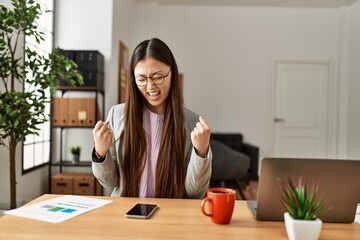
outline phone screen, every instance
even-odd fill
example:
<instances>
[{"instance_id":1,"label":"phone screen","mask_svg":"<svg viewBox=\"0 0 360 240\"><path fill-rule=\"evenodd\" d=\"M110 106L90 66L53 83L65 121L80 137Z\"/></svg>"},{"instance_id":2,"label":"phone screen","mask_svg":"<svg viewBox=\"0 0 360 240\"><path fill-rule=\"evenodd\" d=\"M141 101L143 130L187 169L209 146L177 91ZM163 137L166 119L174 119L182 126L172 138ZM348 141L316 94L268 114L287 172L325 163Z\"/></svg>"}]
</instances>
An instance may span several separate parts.
<instances>
[{"instance_id":1,"label":"phone screen","mask_svg":"<svg viewBox=\"0 0 360 240\"><path fill-rule=\"evenodd\" d=\"M133 218L148 218L154 213L157 208L157 205L153 204L137 204L125 214L126 217Z\"/></svg>"}]
</instances>

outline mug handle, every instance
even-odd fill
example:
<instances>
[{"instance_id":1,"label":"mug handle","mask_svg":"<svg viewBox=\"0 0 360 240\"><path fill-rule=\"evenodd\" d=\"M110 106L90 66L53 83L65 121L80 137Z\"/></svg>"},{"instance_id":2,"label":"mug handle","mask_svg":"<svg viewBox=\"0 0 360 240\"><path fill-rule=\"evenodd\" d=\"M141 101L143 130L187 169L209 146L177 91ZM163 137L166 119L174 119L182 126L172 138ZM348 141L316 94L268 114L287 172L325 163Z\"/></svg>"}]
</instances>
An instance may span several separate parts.
<instances>
[{"instance_id":1,"label":"mug handle","mask_svg":"<svg viewBox=\"0 0 360 240\"><path fill-rule=\"evenodd\" d=\"M201 210L203 214L209 217L212 217L213 216L212 211L213 213L213 208L212 199L207 197L208 198L203 199L201 203ZM207 213L205 210L205 206L206 202L209 202L210 206L210 210L211 214Z\"/></svg>"}]
</instances>

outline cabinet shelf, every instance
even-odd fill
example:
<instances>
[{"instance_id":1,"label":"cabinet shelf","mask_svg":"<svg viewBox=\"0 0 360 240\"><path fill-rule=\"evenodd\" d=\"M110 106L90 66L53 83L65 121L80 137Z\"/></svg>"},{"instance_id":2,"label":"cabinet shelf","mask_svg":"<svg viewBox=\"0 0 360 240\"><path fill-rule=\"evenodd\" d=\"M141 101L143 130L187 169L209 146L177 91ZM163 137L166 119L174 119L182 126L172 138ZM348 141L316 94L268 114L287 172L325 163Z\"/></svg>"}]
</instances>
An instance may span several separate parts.
<instances>
[{"instance_id":1,"label":"cabinet shelf","mask_svg":"<svg viewBox=\"0 0 360 240\"><path fill-rule=\"evenodd\" d=\"M58 85L57 90L65 92L68 91L90 91L94 92L96 91L103 94L104 92L104 91L97 88L98 87L81 86L74 86L76 87L68 86L59 86Z\"/></svg>"},{"instance_id":2,"label":"cabinet shelf","mask_svg":"<svg viewBox=\"0 0 360 240\"><path fill-rule=\"evenodd\" d=\"M82 161L78 163L73 162L73 161L68 160L64 160L60 162L51 163L51 166L57 167L61 166L70 167L87 167L91 166L91 160L87 161Z\"/></svg>"},{"instance_id":3,"label":"cabinet shelf","mask_svg":"<svg viewBox=\"0 0 360 240\"><path fill-rule=\"evenodd\" d=\"M52 128L57 129L72 129L70 128L75 129L83 129L92 128L95 126L52 126Z\"/></svg>"},{"instance_id":4,"label":"cabinet shelf","mask_svg":"<svg viewBox=\"0 0 360 240\"><path fill-rule=\"evenodd\" d=\"M52 187L60 191L65 183L69 186L67 194L83 194L100 195L102 189L100 185L93 175L89 173L83 177L82 181L77 186L79 176L81 171L73 171L77 173L71 173L69 169L82 168L91 168L91 162L89 149L93 147L93 143L91 135L92 130L98 120L104 118L105 103L104 80L104 57L98 50L67 50L61 49L61 54L75 62L83 78L84 85L74 87L70 86L64 81L60 80L56 92L53 97L51 112L52 119L50 127L50 135L51 139L50 150L49 175L49 192L52 192ZM83 149L85 158L79 162L72 161L68 149L76 145L80 146ZM78 190L85 185L88 186L79 191ZM54 176L54 182L51 181Z\"/></svg>"},{"instance_id":5,"label":"cabinet shelf","mask_svg":"<svg viewBox=\"0 0 360 240\"><path fill-rule=\"evenodd\" d=\"M74 124L73 118L70 118L70 112L65 122L60 121L56 122L52 120L51 127L52 131L51 132L51 139L57 138L57 142L52 141L50 148L51 156L49 167L49 192L52 192L52 175L58 173L63 174L65 170L65 174L70 173L69 168L91 168L91 159L87 159L79 162L73 162L65 155L64 149L70 144L65 141L65 137L72 134L77 133L76 131L85 129L86 133L92 130L98 120L104 117L105 99L105 95L103 92L96 89L77 88L71 89L65 89L62 87L57 90L62 94L59 98L64 100L64 93L68 91L77 92L81 92L83 91L95 93L94 100L92 100L93 104L87 104L84 111L80 108L75 108L75 111L73 105L68 107L73 107L72 112L76 114L75 116L79 117L77 125L66 125L69 124ZM96 180L95 188L90 192L94 192L90 195L96 195L101 194L101 186ZM84 144L82 140L82 135L76 135L79 145ZM57 145L57 154L54 154L53 148ZM98 108L98 101L102 102L102 108ZM68 110L68 108L60 107L61 110ZM75 99L69 97L66 101L70 102L70 99ZM80 120L80 112L84 118ZM60 112L57 116L63 116ZM59 126L59 122L64 123ZM90 143L85 143L86 147ZM80 102L84 100L77 100L76 101ZM86 125L78 125L82 123Z\"/></svg>"},{"instance_id":6,"label":"cabinet shelf","mask_svg":"<svg viewBox=\"0 0 360 240\"><path fill-rule=\"evenodd\" d=\"M91 168L91 160L86 159L85 161L75 162L67 159L70 159L63 154L65 154L64 150L67 143L64 143L64 137L68 134L73 134L75 131L84 129L91 130L99 119L104 119L105 101L105 95L102 91L80 88L68 89L58 88L62 96L57 99L64 100L64 93L68 91L76 92L80 92L84 91L89 92L94 92L95 94L94 100L91 100L92 104L85 104L86 108L80 108L85 106L81 102L86 98L75 100L76 108L74 105L74 100L71 100L71 106L67 107L57 107L57 110L54 105L55 110L59 111L59 109L63 111L69 111L65 122L62 115L57 114L58 118L58 121L51 121L51 140L57 138L58 155L56 157L53 150L55 145L51 143L50 151L51 155L49 167L49 192L51 193L57 189L52 181L53 174L60 173L56 175L64 176L61 174L68 174L71 168ZM102 189L100 185L95 178L95 183L93 188L83 192L84 194L101 195ZM99 111L98 102L98 98L102 98L102 105ZM81 136L75 136L80 138L76 141L81 144ZM70 99L75 99L69 97L66 101L70 103ZM80 119L79 115L85 118L84 119ZM72 175L77 177L77 173ZM89 100L85 101L89 103ZM91 175L93 179L95 177ZM71 193L75 195L75 192ZM70 115L70 113L75 115ZM59 103L59 100L56 101ZM78 125L83 124L85 125Z\"/></svg>"}]
</instances>

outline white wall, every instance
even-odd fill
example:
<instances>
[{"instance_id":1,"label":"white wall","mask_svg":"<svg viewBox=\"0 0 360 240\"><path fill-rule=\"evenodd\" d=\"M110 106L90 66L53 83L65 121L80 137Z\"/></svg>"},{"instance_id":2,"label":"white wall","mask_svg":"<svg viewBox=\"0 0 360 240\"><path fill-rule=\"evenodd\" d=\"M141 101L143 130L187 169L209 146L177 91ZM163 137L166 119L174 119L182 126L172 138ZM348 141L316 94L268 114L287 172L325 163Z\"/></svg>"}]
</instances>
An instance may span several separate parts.
<instances>
[{"instance_id":1,"label":"white wall","mask_svg":"<svg viewBox=\"0 0 360 240\"><path fill-rule=\"evenodd\" d=\"M210 122L213 131L234 132L240 132L244 134L245 140L260 147L261 156L269 156L271 152L274 91L274 74L275 60L322 60L331 61L334 79L337 69L339 50L339 27L342 15L339 8L320 9L300 8L282 8L198 6L172 6L163 5L150 7L140 2L136 9L136 22L134 29L135 42L154 36L158 36L168 43L176 58L181 72L185 73L185 100L186 106L202 115ZM152 31L148 30L148 25L152 25Z\"/></svg>"},{"instance_id":2,"label":"white wall","mask_svg":"<svg viewBox=\"0 0 360 240\"><path fill-rule=\"evenodd\" d=\"M129 49L129 44L132 42L133 10L134 7L133 0L124 0L120 1L114 1L113 6L112 32L112 45L111 68L110 72L111 76L111 84L116 91L113 91L110 95L112 96L108 100L110 106L118 103L118 88L119 66L119 45L120 39Z\"/></svg>"},{"instance_id":3,"label":"white wall","mask_svg":"<svg viewBox=\"0 0 360 240\"><path fill-rule=\"evenodd\" d=\"M360 159L360 67L359 69L360 63L360 2L358 1L353 4L350 10L350 23L349 30L350 34L349 39L349 73L348 96L348 136L347 143L348 157L351 158Z\"/></svg>"}]
</instances>

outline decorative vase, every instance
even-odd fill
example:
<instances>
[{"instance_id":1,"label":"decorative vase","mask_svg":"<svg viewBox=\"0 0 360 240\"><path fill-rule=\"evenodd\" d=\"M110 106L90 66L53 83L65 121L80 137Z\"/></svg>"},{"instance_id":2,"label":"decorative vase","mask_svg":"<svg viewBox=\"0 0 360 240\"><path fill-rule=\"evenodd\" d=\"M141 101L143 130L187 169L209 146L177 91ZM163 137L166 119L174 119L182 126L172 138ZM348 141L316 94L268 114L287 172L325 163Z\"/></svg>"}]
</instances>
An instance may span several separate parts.
<instances>
[{"instance_id":1,"label":"decorative vase","mask_svg":"<svg viewBox=\"0 0 360 240\"><path fill-rule=\"evenodd\" d=\"M316 240L319 238L322 226L322 221L318 218L314 220L303 220L293 219L289 213L285 211L284 216L286 231L289 239L292 240Z\"/></svg>"},{"instance_id":2,"label":"decorative vase","mask_svg":"<svg viewBox=\"0 0 360 240\"><path fill-rule=\"evenodd\" d=\"M73 162L75 163L79 163L80 159L80 154L74 154L72 155L73 157Z\"/></svg>"}]
</instances>

